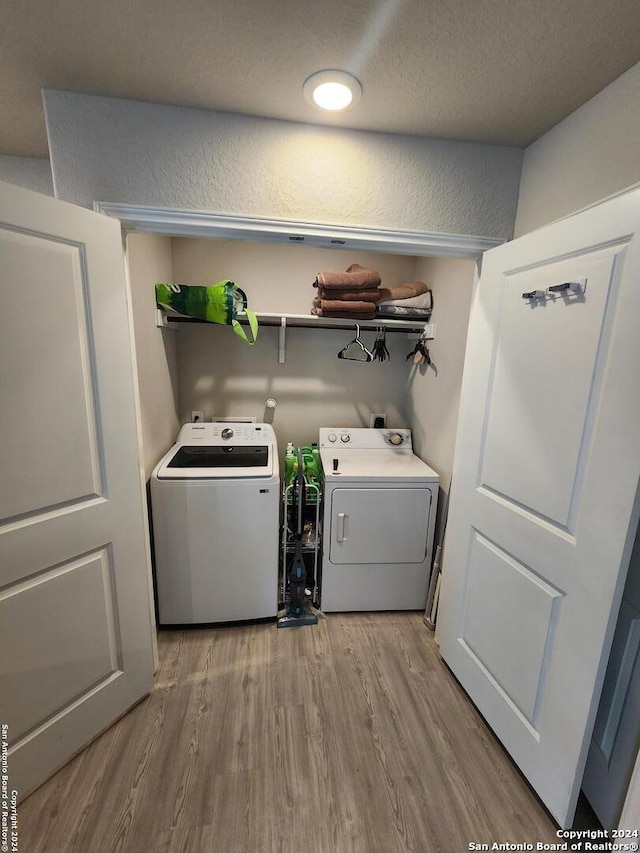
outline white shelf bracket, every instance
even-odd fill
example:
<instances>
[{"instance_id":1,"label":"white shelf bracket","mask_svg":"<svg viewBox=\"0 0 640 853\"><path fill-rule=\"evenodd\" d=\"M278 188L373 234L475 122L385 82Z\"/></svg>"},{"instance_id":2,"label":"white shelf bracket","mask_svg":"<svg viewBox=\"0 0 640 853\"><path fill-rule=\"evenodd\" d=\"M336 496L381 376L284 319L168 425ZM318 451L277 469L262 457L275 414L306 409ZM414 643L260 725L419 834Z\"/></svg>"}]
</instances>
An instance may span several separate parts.
<instances>
[{"instance_id":1,"label":"white shelf bracket","mask_svg":"<svg viewBox=\"0 0 640 853\"><path fill-rule=\"evenodd\" d=\"M428 323L424 325L423 330L421 334L415 333L408 335L408 340L417 340L421 338L428 340L434 340L436 336L436 323Z\"/></svg>"},{"instance_id":2,"label":"white shelf bracket","mask_svg":"<svg viewBox=\"0 0 640 853\"><path fill-rule=\"evenodd\" d=\"M174 328L176 327L171 327L167 319L166 313L159 308L156 308L156 326L159 328Z\"/></svg>"},{"instance_id":3,"label":"white shelf bracket","mask_svg":"<svg viewBox=\"0 0 640 853\"><path fill-rule=\"evenodd\" d=\"M283 364L285 363L286 349L286 332L287 322L286 317L282 316L279 331L279 340L278 363Z\"/></svg>"}]
</instances>

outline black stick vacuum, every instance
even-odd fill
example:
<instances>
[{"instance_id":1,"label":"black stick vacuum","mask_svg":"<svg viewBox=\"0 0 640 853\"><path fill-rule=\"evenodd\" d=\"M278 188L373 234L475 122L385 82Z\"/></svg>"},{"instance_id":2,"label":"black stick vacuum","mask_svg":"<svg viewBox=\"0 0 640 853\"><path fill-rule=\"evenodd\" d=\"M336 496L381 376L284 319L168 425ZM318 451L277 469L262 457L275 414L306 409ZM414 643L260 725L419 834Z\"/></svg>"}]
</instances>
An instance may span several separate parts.
<instances>
[{"instance_id":1,"label":"black stick vacuum","mask_svg":"<svg viewBox=\"0 0 640 853\"><path fill-rule=\"evenodd\" d=\"M306 569L303 557L303 546L302 539L306 501L306 483L303 466L302 451L298 447L297 454L298 466L292 489L295 518L293 535L294 547L294 555L288 574L289 598L285 605L285 614L278 618L277 628L306 626L317 624L317 616L312 612L305 592L306 586Z\"/></svg>"}]
</instances>

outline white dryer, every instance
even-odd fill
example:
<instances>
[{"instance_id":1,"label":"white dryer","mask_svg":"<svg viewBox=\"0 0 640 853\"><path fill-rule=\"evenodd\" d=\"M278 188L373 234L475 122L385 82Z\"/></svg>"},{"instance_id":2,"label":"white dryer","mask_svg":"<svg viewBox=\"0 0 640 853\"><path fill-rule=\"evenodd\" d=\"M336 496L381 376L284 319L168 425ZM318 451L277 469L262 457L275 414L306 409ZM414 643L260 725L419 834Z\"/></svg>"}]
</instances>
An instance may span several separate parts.
<instances>
[{"instance_id":1,"label":"white dryer","mask_svg":"<svg viewBox=\"0 0 640 853\"><path fill-rule=\"evenodd\" d=\"M320 454L324 473L323 544L321 606L323 611L365 611L425 609L432 553L439 484L439 475L413 453L410 429L320 428L319 435Z\"/></svg>"},{"instance_id":2,"label":"white dryer","mask_svg":"<svg viewBox=\"0 0 640 853\"><path fill-rule=\"evenodd\" d=\"M151 478L151 494L158 616L160 625L201 624L276 617L278 601L279 513L279 464L275 433L270 425L249 423L198 423L183 425L176 443L156 466Z\"/></svg>"}]
</instances>

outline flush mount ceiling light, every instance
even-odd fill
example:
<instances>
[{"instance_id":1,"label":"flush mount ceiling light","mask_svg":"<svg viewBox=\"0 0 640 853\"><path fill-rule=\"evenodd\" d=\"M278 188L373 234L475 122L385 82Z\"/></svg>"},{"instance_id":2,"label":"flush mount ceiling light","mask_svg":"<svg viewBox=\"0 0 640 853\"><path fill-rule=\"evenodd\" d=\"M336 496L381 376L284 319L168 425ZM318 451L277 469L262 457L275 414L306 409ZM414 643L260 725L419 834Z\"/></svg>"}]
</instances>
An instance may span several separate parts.
<instances>
[{"instance_id":1,"label":"flush mount ceiling light","mask_svg":"<svg viewBox=\"0 0 640 853\"><path fill-rule=\"evenodd\" d=\"M330 111L340 111L352 106L359 101L362 94L362 87L358 80L352 75L347 72L336 70L324 70L313 74L305 82L303 86L303 93L307 101L314 106Z\"/></svg>"}]
</instances>

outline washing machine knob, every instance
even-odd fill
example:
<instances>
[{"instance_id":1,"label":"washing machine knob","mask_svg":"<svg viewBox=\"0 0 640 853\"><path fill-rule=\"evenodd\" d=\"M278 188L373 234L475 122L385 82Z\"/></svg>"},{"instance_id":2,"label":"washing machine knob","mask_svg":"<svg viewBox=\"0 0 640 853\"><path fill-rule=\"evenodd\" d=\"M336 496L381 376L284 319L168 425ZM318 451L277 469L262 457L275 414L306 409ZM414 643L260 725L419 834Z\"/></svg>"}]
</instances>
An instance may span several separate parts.
<instances>
[{"instance_id":1,"label":"washing machine knob","mask_svg":"<svg viewBox=\"0 0 640 853\"><path fill-rule=\"evenodd\" d=\"M333 443L335 442L337 437L336 437L335 433L332 433L328 435L328 440Z\"/></svg>"},{"instance_id":2,"label":"washing machine knob","mask_svg":"<svg viewBox=\"0 0 640 853\"><path fill-rule=\"evenodd\" d=\"M400 433L396 432L389 435L389 443L393 445L398 446L404 443L404 436Z\"/></svg>"},{"instance_id":3,"label":"washing machine knob","mask_svg":"<svg viewBox=\"0 0 640 853\"><path fill-rule=\"evenodd\" d=\"M346 433L345 433L341 435L341 440L343 443L347 443L350 442L350 434Z\"/></svg>"},{"instance_id":4,"label":"washing machine knob","mask_svg":"<svg viewBox=\"0 0 640 853\"><path fill-rule=\"evenodd\" d=\"M224 441L233 437L234 433L233 429L229 428L224 428L221 433L221 436Z\"/></svg>"}]
</instances>

